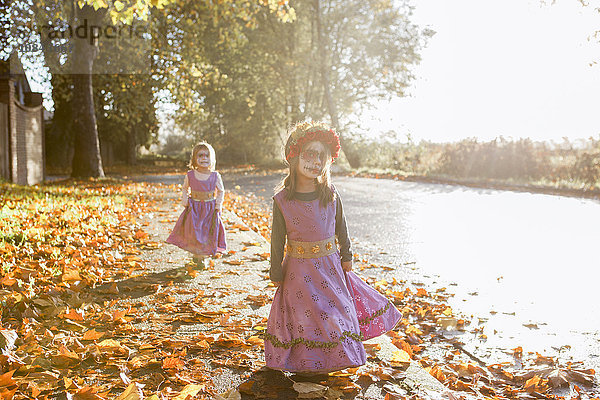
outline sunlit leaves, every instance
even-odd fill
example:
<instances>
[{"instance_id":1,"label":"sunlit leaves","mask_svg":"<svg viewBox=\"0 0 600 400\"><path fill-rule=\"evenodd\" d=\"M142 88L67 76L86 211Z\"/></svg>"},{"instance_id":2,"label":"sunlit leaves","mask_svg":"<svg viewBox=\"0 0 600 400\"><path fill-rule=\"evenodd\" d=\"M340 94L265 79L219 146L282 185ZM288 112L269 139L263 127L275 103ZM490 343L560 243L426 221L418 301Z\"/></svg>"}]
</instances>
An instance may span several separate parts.
<instances>
[{"instance_id":1,"label":"sunlit leaves","mask_svg":"<svg viewBox=\"0 0 600 400\"><path fill-rule=\"evenodd\" d=\"M149 241L136 224L136 215L145 208L145 203L139 195L143 191L139 185L121 184L107 180L99 183L93 181L29 187L2 184L8 201L3 203L0 211L2 266L0 271L2 327L4 353L0 358L0 365L3 369L18 368L17 382L22 390L34 397L60 386L73 390L75 398L100 398L96 389L69 378L61 381L45 372L35 372L48 368L64 369L76 368L96 357L121 357L130 351L113 338L95 343L106 334L105 329L126 322L126 311L117 311L110 315L103 313L100 307L82 300L83 292L112 278L120 273L128 275L139 267L138 260L132 265L131 256L140 252L139 248ZM30 377L23 386L22 374L28 372ZM10 386L7 393L13 393Z\"/></svg>"},{"instance_id":2,"label":"sunlit leaves","mask_svg":"<svg viewBox=\"0 0 600 400\"><path fill-rule=\"evenodd\" d=\"M203 271L180 260L167 266L156 281L148 272L148 258L158 264L163 247L150 244L157 231L162 234L172 227L175 210L164 211L154 202L150 219L146 193L160 199L166 194L150 184L142 187L107 182L96 186L89 182L74 189L69 184L26 189L11 196L12 202L27 205L12 220L24 227L34 223L62 238L71 238L62 246L59 239L33 240L30 232L23 243L3 242L2 259L13 262L0 272L3 284L2 325L0 329L0 399L18 396L38 398L64 392L74 399L109 398L131 399L190 398L238 398L242 396L317 396L334 399L357 396L363 384L383 385L387 399L411 398L402 386L407 366L421 365L430 375L444 384L456 399L475 393L491 398L554 398L553 389L563 386L588 388L596 373L574 363L564 365L553 358L518 348L507 351L519 364L480 365L462 354L460 342L443 338L442 329L460 332L469 326L446 302L449 295L444 289L420 288L391 278L369 281L402 310L403 318L390 336L389 355L384 358L381 344L366 345L369 363L363 367L337 372L312 385L298 385L282 374L262 371L266 318L258 312L266 310L275 290L267 285L265 244L257 238L240 240L237 247L212 260ZM245 197L229 196L226 205L239 211L259 231L268 230L269 216ZM215 390L214 378L229 370L245 371L242 384L226 392ZM80 221L45 217L70 200L76 209ZM247 227L239 222L227 222L228 235L248 235ZM356 268L384 269L356 256ZM444 354L436 358L426 349L440 345ZM113 218L100 223L97 209ZM94 208L83 204L91 197L97 197ZM178 331L179 327L191 327L193 331ZM18 208L3 208L4 213Z\"/></svg>"},{"instance_id":3,"label":"sunlit leaves","mask_svg":"<svg viewBox=\"0 0 600 400\"><path fill-rule=\"evenodd\" d=\"M16 382L12 377L15 371L13 370L0 375L0 399L11 399L17 391L17 387Z\"/></svg>"}]
</instances>

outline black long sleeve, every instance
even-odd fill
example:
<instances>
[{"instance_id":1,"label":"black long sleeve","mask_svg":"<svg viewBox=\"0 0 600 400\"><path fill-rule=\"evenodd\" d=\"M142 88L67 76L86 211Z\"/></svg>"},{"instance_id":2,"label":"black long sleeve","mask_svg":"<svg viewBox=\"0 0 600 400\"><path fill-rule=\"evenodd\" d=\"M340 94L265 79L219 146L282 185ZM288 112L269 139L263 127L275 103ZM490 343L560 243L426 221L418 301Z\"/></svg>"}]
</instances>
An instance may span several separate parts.
<instances>
[{"instance_id":1,"label":"black long sleeve","mask_svg":"<svg viewBox=\"0 0 600 400\"><path fill-rule=\"evenodd\" d=\"M335 233L338 239L340 249L341 261L351 261L353 257L352 255L351 246L346 220L341 199L338 192L335 198L337 202L336 207L336 228Z\"/></svg>"},{"instance_id":2,"label":"black long sleeve","mask_svg":"<svg viewBox=\"0 0 600 400\"><path fill-rule=\"evenodd\" d=\"M272 281L277 282L283 281L282 263L284 254L284 248L286 240L287 232L285 221L282 212L274 199L273 204L273 212L271 234L271 251L270 260L271 264L269 276Z\"/></svg>"},{"instance_id":3,"label":"black long sleeve","mask_svg":"<svg viewBox=\"0 0 600 400\"><path fill-rule=\"evenodd\" d=\"M282 265L284 253L284 248L286 241L287 231L284 217L276 201L273 201L273 213L271 235L271 257L270 280L277 282L283 281L283 274ZM341 199L336 190L336 215L335 219L336 223L335 229L335 233L338 239L341 261L348 261L352 260L351 244L348 232L346 220ZM311 201L317 199L317 192L310 193L296 193L295 198L301 201Z\"/></svg>"}]
</instances>

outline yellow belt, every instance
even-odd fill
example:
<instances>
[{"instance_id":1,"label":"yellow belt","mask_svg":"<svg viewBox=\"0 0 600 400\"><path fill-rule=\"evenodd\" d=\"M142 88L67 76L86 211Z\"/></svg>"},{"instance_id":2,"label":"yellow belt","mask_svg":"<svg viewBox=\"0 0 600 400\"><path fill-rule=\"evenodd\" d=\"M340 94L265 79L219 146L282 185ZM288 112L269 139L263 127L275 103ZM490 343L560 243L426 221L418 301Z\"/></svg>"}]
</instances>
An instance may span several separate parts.
<instances>
[{"instance_id":1,"label":"yellow belt","mask_svg":"<svg viewBox=\"0 0 600 400\"><path fill-rule=\"evenodd\" d=\"M333 254L338 250L335 243L335 236L319 241L311 242L288 240L287 248L286 248L288 256L296 258L317 258Z\"/></svg>"},{"instance_id":2,"label":"yellow belt","mask_svg":"<svg viewBox=\"0 0 600 400\"><path fill-rule=\"evenodd\" d=\"M191 192L190 196L193 200L200 201L210 201L215 199L216 198L215 193L214 191L210 192L198 191L191 190Z\"/></svg>"}]
</instances>

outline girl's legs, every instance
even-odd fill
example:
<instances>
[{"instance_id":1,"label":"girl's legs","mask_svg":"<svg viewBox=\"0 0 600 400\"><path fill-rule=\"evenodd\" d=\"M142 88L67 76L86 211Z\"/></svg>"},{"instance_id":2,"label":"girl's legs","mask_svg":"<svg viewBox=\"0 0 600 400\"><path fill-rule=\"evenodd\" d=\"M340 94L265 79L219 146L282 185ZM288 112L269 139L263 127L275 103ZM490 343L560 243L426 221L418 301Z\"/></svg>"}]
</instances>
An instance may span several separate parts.
<instances>
[{"instance_id":1,"label":"girl's legs","mask_svg":"<svg viewBox=\"0 0 600 400\"><path fill-rule=\"evenodd\" d=\"M197 267L201 269L205 269L207 265L207 257L203 255L193 255L193 261L196 265Z\"/></svg>"}]
</instances>

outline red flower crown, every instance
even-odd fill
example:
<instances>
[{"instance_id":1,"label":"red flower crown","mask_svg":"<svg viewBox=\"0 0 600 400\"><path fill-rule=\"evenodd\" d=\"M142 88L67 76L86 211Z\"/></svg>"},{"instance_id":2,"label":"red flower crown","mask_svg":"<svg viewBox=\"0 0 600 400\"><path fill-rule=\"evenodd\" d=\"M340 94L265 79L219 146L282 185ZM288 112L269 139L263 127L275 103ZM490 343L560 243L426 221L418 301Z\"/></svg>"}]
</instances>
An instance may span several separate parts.
<instances>
[{"instance_id":1,"label":"red flower crown","mask_svg":"<svg viewBox=\"0 0 600 400\"><path fill-rule=\"evenodd\" d=\"M286 160L288 161L293 158L299 156L304 145L313 141L318 141L323 143L330 148L332 159L338 158L341 147L339 136L333 129L323 130L325 129L318 129L318 126L314 126L305 131L297 131L293 132L286 148Z\"/></svg>"}]
</instances>

